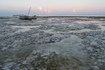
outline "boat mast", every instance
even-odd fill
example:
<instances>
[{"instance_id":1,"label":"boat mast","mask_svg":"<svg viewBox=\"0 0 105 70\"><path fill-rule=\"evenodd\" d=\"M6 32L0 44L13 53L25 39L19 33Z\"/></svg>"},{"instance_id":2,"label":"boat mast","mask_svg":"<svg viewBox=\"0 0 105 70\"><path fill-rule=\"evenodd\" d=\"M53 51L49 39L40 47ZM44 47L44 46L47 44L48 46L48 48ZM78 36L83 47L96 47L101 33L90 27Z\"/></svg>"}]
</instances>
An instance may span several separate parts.
<instances>
[{"instance_id":1,"label":"boat mast","mask_svg":"<svg viewBox=\"0 0 105 70\"><path fill-rule=\"evenodd\" d=\"M30 6L29 10L28 15L29 16L31 8Z\"/></svg>"}]
</instances>

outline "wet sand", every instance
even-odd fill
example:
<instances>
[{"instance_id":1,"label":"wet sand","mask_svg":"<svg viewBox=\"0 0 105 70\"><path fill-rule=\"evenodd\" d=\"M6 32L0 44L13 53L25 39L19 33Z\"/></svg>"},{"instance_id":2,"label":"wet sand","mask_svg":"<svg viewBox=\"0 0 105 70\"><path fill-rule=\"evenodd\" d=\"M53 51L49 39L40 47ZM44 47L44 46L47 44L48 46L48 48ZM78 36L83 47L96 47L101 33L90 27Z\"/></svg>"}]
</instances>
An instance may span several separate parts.
<instances>
[{"instance_id":1,"label":"wet sand","mask_svg":"<svg viewBox=\"0 0 105 70\"><path fill-rule=\"evenodd\" d=\"M16 17L12 17L4 18L0 17L0 70L45 70L105 70L105 25L105 17L99 16L39 16L36 21L34 18L32 21L26 20L20 20Z\"/></svg>"}]
</instances>

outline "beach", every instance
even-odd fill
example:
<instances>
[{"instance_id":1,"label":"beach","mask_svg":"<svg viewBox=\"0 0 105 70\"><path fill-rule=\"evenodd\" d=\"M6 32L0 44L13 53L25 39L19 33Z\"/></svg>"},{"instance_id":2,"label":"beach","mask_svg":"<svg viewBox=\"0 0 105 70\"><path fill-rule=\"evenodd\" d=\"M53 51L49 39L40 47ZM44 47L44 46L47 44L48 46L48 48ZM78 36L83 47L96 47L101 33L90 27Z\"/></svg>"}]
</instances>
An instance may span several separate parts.
<instances>
[{"instance_id":1,"label":"beach","mask_svg":"<svg viewBox=\"0 0 105 70\"><path fill-rule=\"evenodd\" d=\"M103 16L38 16L37 19L33 19L32 21L28 20L19 20L18 17L0 17L0 70L105 70L105 17Z\"/></svg>"}]
</instances>

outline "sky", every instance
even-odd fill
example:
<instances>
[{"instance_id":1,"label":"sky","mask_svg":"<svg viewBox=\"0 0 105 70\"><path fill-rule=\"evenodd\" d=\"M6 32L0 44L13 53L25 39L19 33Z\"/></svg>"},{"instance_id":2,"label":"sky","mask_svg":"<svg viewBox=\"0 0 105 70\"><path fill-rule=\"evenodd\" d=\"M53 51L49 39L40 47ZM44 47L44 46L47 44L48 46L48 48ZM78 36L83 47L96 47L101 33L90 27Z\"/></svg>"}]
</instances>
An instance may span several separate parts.
<instances>
[{"instance_id":1,"label":"sky","mask_svg":"<svg viewBox=\"0 0 105 70\"><path fill-rule=\"evenodd\" d=\"M6 16L19 15L21 14L28 15L29 8L31 7L31 10L30 15L105 15L105 0L0 0L0 16Z\"/></svg>"}]
</instances>

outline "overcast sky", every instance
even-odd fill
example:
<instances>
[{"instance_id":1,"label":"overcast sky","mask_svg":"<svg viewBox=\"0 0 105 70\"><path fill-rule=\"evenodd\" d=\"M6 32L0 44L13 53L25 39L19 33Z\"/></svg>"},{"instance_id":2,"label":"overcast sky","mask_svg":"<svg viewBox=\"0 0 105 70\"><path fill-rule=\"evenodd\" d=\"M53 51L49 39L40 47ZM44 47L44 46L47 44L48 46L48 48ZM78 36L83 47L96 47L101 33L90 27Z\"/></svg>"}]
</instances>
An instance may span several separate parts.
<instances>
[{"instance_id":1,"label":"overcast sky","mask_svg":"<svg viewBox=\"0 0 105 70\"><path fill-rule=\"evenodd\" d=\"M27 15L28 13L29 8L31 7L31 10L30 15L36 14L37 15L105 15L105 0L0 0L0 16L6 15L5 16L20 14L24 14Z\"/></svg>"}]
</instances>

